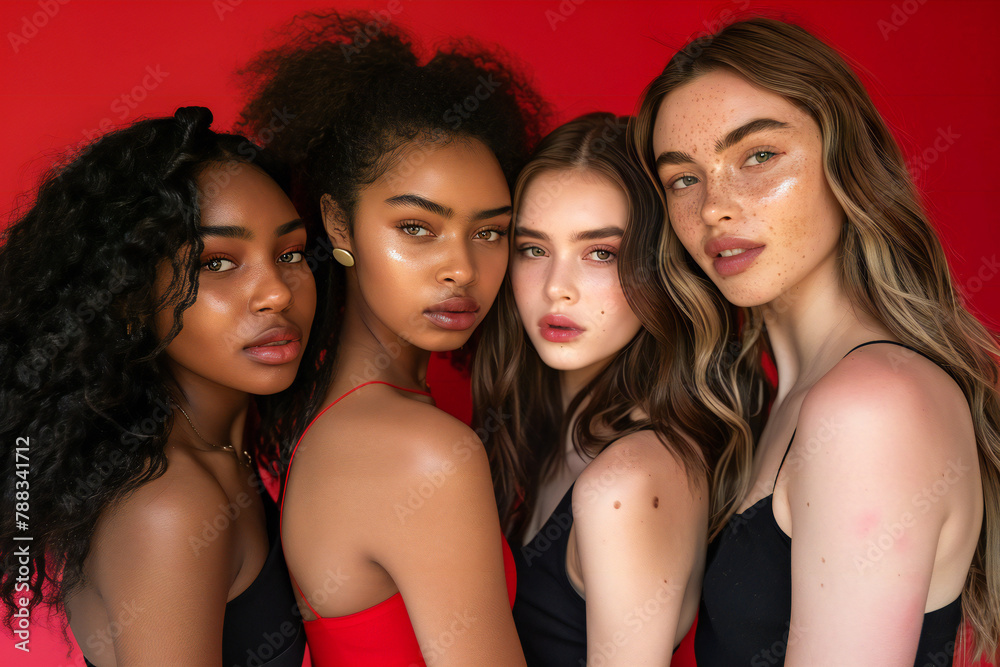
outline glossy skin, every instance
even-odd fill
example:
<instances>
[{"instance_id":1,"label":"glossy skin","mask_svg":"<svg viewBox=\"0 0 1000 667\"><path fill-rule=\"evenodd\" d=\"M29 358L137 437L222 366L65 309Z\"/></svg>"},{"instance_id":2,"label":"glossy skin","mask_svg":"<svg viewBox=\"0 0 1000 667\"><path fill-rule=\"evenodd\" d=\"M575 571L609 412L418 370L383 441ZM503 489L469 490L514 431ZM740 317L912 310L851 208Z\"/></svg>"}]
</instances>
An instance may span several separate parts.
<instances>
[{"instance_id":1,"label":"glossy skin","mask_svg":"<svg viewBox=\"0 0 1000 667\"><path fill-rule=\"evenodd\" d=\"M696 614L704 559L708 506L705 480L692 480L652 432L639 432L617 440L590 461L583 460L567 438L565 465L539 488L539 502L525 538L530 541L575 480L572 502L574 521L568 539L566 568L570 579L587 603L588 660L608 665L668 665L673 649L690 627ZM630 310L619 281L616 259L628 212L627 198L618 185L593 172L574 170L541 172L526 187L516 226L510 277L519 313L532 344L545 364L559 371L564 404L613 360L642 327L638 317ZM546 315L563 314L582 332L567 341L547 333ZM636 616L635 608L654 610Z\"/></svg>"},{"instance_id":2,"label":"glossy skin","mask_svg":"<svg viewBox=\"0 0 1000 667\"><path fill-rule=\"evenodd\" d=\"M950 604L961 592L982 522L982 492L969 407L957 385L936 364L895 345L871 345L844 356L855 344L894 337L882 324L853 306L839 282L837 238L845 217L823 175L821 132L811 117L776 94L755 87L733 73L715 70L671 92L663 102L654 127L653 143L672 227L687 250L730 301L741 306L762 306L779 374L778 393L755 454L751 491L740 507L741 512L769 493L793 430L796 437L773 492L774 516L781 530L792 537L792 628L804 629L788 647L785 665L843 665L845 638L851 638L851 664L912 665L924 613ZM764 249L743 271L724 277L709 241L742 238ZM732 131L760 118L777 121L785 127L761 126L720 152L716 147ZM892 536L889 548L872 550L885 536ZM947 492L926 494L944 481Z\"/></svg>"},{"instance_id":3,"label":"glossy skin","mask_svg":"<svg viewBox=\"0 0 1000 667\"><path fill-rule=\"evenodd\" d=\"M286 489L282 529L284 549L292 575L320 617L336 617L365 610L400 592L428 665L477 665L486 654L494 665L524 665L506 591L498 520L487 457L479 439L469 427L433 406L431 398L377 384L356 391L325 413L298 444ZM324 200L324 217L333 245L353 252L357 264L347 270L347 297L335 377L326 404L367 380L380 380L411 389L424 390L429 351L456 349L465 343L494 301L506 270L508 246L505 234L510 223L510 193L496 158L479 140L456 140L443 144L411 143L403 148L395 165L379 180L362 189L350 229L335 202ZM472 299L479 305L470 326L459 330L442 328L427 314L435 305L453 297ZM455 631L456 619L468 614L478 620ZM455 637L448 650L440 650L441 636ZM305 619L315 617L299 599Z\"/></svg>"},{"instance_id":4,"label":"glossy skin","mask_svg":"<svg viewBox=\"0 0 1000 667\"><path fill-rule=\"evenodd\" d=\"M228 166L229 184L202 200L201 223L206 232L197 300L183 315L183 329L166 349L166 364L174 381L172 392L198 429L196 434L179 410L173 409L173 428L165 448L169 466L164 474L126 497L100 518L85 568L89 583L67 603L72 629L87 658L100 667L137 664L218 666L222 651L222 623L226 604L254 581L268 553L268 540L256 477L231 453L211 446L241 442L250 393L271 394L289 387L295 375L315 309L315 285L301 253L307 238L294 207L278 186L255 166L238 163ZM301 347L284 364L262 363L245 347L276 326L299 331ZM209 167L198 181L203 191L221 174L223 167ZM170 327L169 317L161 312L152 325L161 337ZM244 239L219 236L222 227L240 227ZM222 515L224 527L206 535L206 525L219 526ZM169 278L164 267L160 290Z\"/></svg>"}]
</instances>

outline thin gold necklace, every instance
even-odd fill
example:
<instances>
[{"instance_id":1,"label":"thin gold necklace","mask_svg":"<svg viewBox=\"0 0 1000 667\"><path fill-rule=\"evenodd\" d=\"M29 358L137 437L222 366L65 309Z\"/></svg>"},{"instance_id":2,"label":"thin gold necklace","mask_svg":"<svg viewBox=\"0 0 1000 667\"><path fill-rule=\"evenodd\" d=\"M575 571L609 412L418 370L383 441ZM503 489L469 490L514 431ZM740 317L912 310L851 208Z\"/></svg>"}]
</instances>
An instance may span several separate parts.
<instances>
[{"instance_id":1,"label":"thin gold necklace","mask_svg":"<svg viewBox=\"0 0 1000 667\"><path fill-rule=\"evenodd\" d=\"M197 436L206 444L212 447L220 450L232 452L240 465L248 469L252 469L252 462L250 454L244 449L242 453L246 460L245 463L233 445L218 445L208 441L198 430L187 413L178 403L174 402L174 404L181 412Z\"/></svg>"}]
</instances>

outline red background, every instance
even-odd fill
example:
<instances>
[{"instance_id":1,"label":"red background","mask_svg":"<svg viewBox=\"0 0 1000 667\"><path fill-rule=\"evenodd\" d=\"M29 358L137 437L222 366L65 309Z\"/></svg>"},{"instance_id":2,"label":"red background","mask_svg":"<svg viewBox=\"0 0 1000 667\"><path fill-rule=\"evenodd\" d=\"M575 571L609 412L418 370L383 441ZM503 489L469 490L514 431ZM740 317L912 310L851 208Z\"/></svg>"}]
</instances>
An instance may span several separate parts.
<instances>
[{"instance_id":1,"label":"red background","mask_svg":"<svg viewBox=\"0 0 1000 667\"><path fill-rule=\"evenodd\" d=\"M1000 328L999 235L991 202L996 202L1000 135L994 127L1000 116L1000 4L990 0L856 0L781 2L764 0L624 2L593 0L495 1L474 2L397 0L400 9L392 19L415 33L427 45L453 35L468 35L503 44L529 67L541 92L555 105L559 122L593 110L633 113L640 93L680 45L693 35L717 30L738 12L767 14L798 22L837 47L854 64L905 151L951 262L953 273L971 308L993 329ZM115 127L145 116L169 115L181 105L206 105L214 111L217 129L229 129L242 103L232 72L267 42L269 33L301 9L329 7L329 2L242 0L152 1L18 0L0 2L0 146L0 229L7 224L8 212L26 204L40 174L62 151L94 136L100 128ZM70 658L57 636L46 631L41 614L32 618L31 654L16 651L9 640L0 638L0 661L4 664L58 666L83 664L76 650ZM431 377L436 392L455 386L449 407L459 414L468 414L467 385L438 363ZM385 10L398 5L385 0L378 2L338 2L337 9ZM687 645L673 664L693 665Z\"/></svg>"}]
</instances>

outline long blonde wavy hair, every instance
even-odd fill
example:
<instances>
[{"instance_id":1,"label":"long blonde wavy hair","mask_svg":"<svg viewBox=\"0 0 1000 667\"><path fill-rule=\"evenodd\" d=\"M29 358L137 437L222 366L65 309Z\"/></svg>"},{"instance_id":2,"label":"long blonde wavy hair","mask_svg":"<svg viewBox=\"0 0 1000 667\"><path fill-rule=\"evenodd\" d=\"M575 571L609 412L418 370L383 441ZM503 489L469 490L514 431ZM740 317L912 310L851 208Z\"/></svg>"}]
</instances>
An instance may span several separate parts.
<instances>
[{"instance_id":1,"label":"long blonde wavy hair","mask_svg":"<svg viewBox=\"0 0 1000 667\"><path fill-rule=\"evenodd\" d=\"M986 654L995 661L1000 630L1000 396L998 392L999 339L967 310L954 284L939 239L930 224L898 146L859 79L835 50L799 26L771 19L757 18L728 25L718 33L694 40L681 49L645 90L636 122L635 145L645 170L663 196L652 148L653 125L661 103L671 91L708 72L721 69L733 71L752 84L775 93L808 112L819 125L823 139L823 157L827 180L848 219L840 238L840 279L853 304L875 317L901 341L936 361L960 386L970 406L974 425L985 501L983 527L962 595L963 614L972 631L976 659ZM675 299L697 317L712 317L721 293L689 257L673 232L669 229L661 269ZM743 309L742 356L759 359L767 344L760 308ZM720 343L700 326L699 356L712 358ZM751 468L744 460L734 493L742 498L749 489ZM724 373L726 369L708 368L710 377Z\"/></svg>"}]
</instances>

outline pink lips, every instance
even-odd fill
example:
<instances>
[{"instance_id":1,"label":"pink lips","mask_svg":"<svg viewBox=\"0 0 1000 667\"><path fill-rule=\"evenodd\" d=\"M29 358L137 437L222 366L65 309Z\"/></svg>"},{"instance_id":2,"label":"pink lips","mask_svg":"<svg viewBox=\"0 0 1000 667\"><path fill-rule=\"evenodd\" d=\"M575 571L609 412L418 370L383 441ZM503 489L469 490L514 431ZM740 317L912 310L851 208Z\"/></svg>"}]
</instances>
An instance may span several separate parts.
<instances>
[{"instance_id":1,"label":"pink lips","mask_svg":"<svg viewBox=\"0 0 1000 667\"><path fill-rule=\"evenodd\" d=\"M763 251L766 246L758 242L737 237L723 237L709 241L705 246L705 254L712 259L715 270L720 276L726 277L738 274L746 270ZM742 250L743 252L727 257L718 256L723 252L728 250Z\"/></svg>"},{"instance_id":2,"label":"pink lips","mask_svg":"<svg viewBox=\"0 0 1000 667\"><path fill-rule=\"evenodd\" d=\"M463 331L469 329L475 324L480 307L476 300L468 297L452 297L425 310L423 314L434 324L444 329L456 331Z\"/></svg>"},{"instance_id":3,"label":"pink lips","mask_svg":"<svg viewBox=\"0 0 1000 667\"><path fill-rule=\"evenodd\" d=\"M302 347L301 341L302 335L300 330L293 326L281 326L271 328L265 331L244 348L244 352L254 360L261 363L272 365L280 365L294 361L299 357Z\"/></svg>"},{"instance_id":4,"label":"pink lips","mask_svg":"<svg viewBox=\"0 0 1000 667\"><path fill-rule=\"evenodd\" d=\"M577 337L583 333L585 329L577 324L572 320L564 315L558 314L548 314L540 319L538 324L542 337L546 340L552 342L564 342L569 341Z\"/></svg>"}]
</instances>

